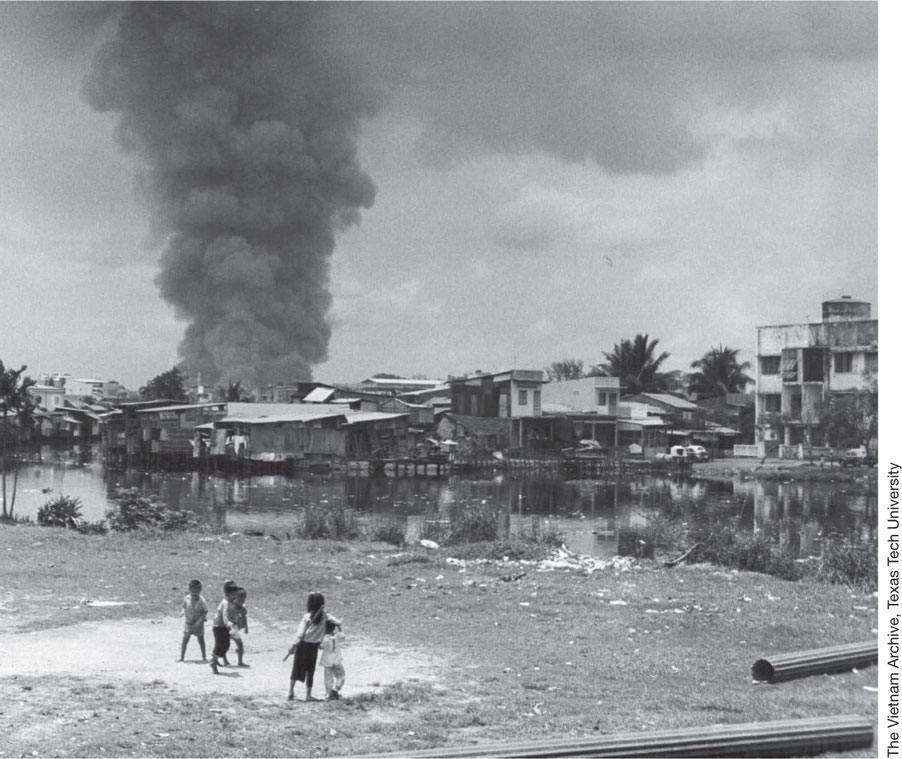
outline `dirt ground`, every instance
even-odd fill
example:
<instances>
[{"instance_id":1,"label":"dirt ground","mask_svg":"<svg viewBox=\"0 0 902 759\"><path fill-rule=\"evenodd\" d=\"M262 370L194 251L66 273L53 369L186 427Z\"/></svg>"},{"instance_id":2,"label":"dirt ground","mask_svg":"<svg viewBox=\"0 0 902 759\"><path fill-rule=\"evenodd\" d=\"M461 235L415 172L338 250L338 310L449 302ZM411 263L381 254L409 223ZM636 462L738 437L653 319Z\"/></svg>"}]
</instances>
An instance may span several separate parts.
<instances>
[{"instance_id":1,"label":"dirt ground","mask_svg":"<svg viewBox=\"0 0 902 759\"><path fill-rule=\"evenodd\" d=\"M202 661L196 638L190 639L184 663L177 661L184 621L176 617L156 620L132 619L84 623L39 631L0 634L0 649L9 655L0 658L0 676L71 674L114 680L163 683L183 693L216 693L251 696L282 701L286 698L292 660L283 661L294 632L294 626L253 624L245 638L247 669L237 669L234 651L229 652L230 667L220 667L220 675L214 675L207 663ZM347 681L341 693L348 695L374 691L387 684L408 681L434 681L439 679L442 663L420 653L400 650L348 634L343 652ZM322 669L318 667L313 696L324 696ZM212 650L213 636L208 626L206 634L207 654ZM303 698L303 688L296 691Z\"/></svg>"}]
</instances>

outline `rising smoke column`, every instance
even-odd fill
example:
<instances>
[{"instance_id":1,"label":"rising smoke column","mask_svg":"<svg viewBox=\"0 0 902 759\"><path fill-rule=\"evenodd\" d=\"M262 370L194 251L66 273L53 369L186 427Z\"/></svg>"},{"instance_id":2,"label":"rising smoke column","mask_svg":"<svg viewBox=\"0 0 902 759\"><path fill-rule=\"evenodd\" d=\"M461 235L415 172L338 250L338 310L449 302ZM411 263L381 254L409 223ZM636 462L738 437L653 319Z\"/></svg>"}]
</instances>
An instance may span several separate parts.
<instances>
[{"instance_id":1,"label":"rising smoke column","mask_svg":"<svg viewBox=\"0 0 902 759\"><path fill-rule=\"evenodd\" d=\"M179 350L188 371L201 371L206 383L240 380L250 384L310 379L310 365L326 360L330 331L329 261L338 231L359 220L359 211L373 204L376 188L357 162L356 139L361 118L376 112L376 97L334 39L334 16L309 3L190 3L128 3L119 21L116 36L100 49L82 93L93 109L121 113L117 135L123 148L143 159L141 186L154 211L154 223L167 242L156 281L163 295L189 324Z\"/></svg>"}]
</instances>

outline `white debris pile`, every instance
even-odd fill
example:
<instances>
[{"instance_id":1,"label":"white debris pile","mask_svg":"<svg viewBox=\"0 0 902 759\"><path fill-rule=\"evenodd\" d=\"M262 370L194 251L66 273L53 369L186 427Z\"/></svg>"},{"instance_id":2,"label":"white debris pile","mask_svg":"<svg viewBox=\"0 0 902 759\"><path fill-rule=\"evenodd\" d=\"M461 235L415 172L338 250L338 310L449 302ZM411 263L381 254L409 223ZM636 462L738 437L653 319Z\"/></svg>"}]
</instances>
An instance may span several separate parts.
<instances>
[{"instance_id":1,"label":"white debris pile","mask_svg":"<svg viewBox=\"0 0 902 759\"><path fill-rule=\"evenodd\" d=\"M600 570L607 570L612 569L616 572L625 572L632 568L634 561L633 557L617 556L609 558L600 558L575 553L560 547L555 555L538 563L537 571L548 571L560 569L590 573Z\"/></svg>"}]
</instances>

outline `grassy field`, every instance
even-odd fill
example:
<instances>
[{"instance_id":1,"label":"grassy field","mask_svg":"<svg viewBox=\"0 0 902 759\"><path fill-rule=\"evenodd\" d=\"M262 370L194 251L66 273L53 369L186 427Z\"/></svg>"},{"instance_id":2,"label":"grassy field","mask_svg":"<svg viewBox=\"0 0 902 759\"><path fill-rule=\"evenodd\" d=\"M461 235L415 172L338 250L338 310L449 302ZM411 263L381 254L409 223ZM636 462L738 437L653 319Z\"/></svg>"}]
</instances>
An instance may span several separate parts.
<instances>
[{"instance_id":1,"label":"grassy field","mask_svg":"<svg viewBox=\"0 0 902 759\"><path fill-rule=\"evenodd\" d=\"M87 621L171 617L177 614L188 578L199 577L212 607L224 579L236 579L250 591L251 624L298 623L308 591L323 591L329 609L343 618L351 646L355 636L403 651L426 653L442 663L434 679L402 680L334 702L311 704L284 701L287 680L272 683L272 696L212 699L150 683L104 678L73 664L71 673L23 676L0 665L0 756L344 756L508 740L544 739L859 713L877 723L877 668L768 685L752 683L751 663L769 655L874 639L877 625L876 598L833 585L787 581L703 565L665 568L653 561L562 559L551 563L456 560L454 550L399 549L386 544L307 541L186 533L169 536L82 535L60 529L0 525L0 641L5 657L15 657L16 636ZM138 602L128 606L88 607L85 599ZM178 642L150 639L142 645L166 645L168 657ZM875 756L875 747L841 756Z\"/></svg>"}]
</instances>

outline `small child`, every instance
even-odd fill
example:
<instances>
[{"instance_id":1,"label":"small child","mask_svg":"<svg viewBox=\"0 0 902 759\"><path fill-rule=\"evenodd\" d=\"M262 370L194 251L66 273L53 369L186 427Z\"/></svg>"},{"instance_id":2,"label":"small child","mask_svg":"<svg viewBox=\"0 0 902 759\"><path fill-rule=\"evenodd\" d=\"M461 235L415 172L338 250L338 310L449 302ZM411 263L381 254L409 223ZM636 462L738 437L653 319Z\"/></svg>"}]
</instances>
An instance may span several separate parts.
<instances>
[{"instance_id":1,"label":"small child","mask_svg":"<svg viewBox=\"0 0 902 759\"><path fill-rule=\"evenodd\" d=\"M338 625L334 621L327 619L325 626L325 635L321 644L322 654L321 662L323 667L325 687L328 700L339 700L340 696L339 692L345 681L345 671L343 665L341 646L345 636Z\"/></svg>"},{"instance_id":2,"label":"small child","mask_svg":"<svg viewBox=\"0 0 902 759\"><path fill-rule=\"evenodd\" d=\"M234 608L235 606L235 629L230 631L230 637L235 643L235 647L238 660L237 666L244 668L250 667L243 662L244 650L243 640L241 636L241 632L248 633L247 616L247 610L245 604L247 593L244 588L238 588L235 593Z\"/></svg>"},{"instance_id":3,"label":"small child","mask_svg":"<svg viewBox=\"0 0 902 759\"><path fill-rule=\"evenodd\" d=\"M311 695L319 648L325 635L325 626L327 621L331 621L340 629L341 621L325 611L325 599L321 593L313 592L307 597L307 612L302 619L295 637L286 657L294 655L288 697L289 702L295 700L295 687L297 680L305 683L307 701L319 701Z\"/></svg>"},{"instance_id":4,"label":"small child","mask_svg":"<svg viewBox=\"0 0 902 759\"><path fill-rule=\"evenodd\" d=\"M181 647L181 653L179 661L184 661L187 645L191 636L195 634L201 650L203 661L206 661L204 630L204 623L207 617L208 611L207 603L201 594L202 586L200 580L194 579L188 583L188 592L183 601L182 612L185 619L185 623Z\"/></svg>"},{"instance_id":5,"label":"small child","mask_svg":"<svg viewBox=\"0 0 902 759\"><path fill-rule=\"evenodd\" d=\"M237 584L232 581L227 581L223 587L223 598L218 605L212 625L214 640L214 647L210 661L210 665L214 674L218 674L219 658L223 659L222 666L229 666L229 662L226 656L231 640L231 634L237 630L236 618L237 613L234 601L236 592L238 588Z\"/></svg>"}]
</instances>

